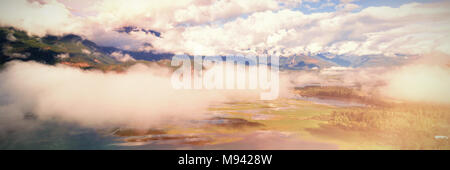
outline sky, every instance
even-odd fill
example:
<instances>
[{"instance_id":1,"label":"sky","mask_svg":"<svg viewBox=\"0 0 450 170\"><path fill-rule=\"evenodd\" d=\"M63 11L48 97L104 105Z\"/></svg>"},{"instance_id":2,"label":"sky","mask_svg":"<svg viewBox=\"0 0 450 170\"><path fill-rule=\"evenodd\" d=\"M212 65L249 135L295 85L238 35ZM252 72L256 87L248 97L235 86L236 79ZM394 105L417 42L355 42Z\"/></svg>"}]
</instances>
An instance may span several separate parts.
<instances>
[{"instance_id":1,"label":"sky","mask_svg":"<svg viewBox=\"0 0 450 170\"><path fill-rule=\"evenodd\" d=\"M410 55L421 55L435 52L450 54L450 0L398 0L394 1L384 0L194 0L96 0L2 0L0 7L0 26L13 26L27 31L31 34L42 36L48 34L61 35L74 33L105 46L113 46L128 50L168 52L179 54L202 55L258 55L265 54L286 56L304 54L330 53L336 55L360 56L377 55L391 57ZM120 31L124 27L133 27L135 31L128 32ZM161 34L150 33L149 30Z\"/></svg>"},{"instance_id":2,"label":"sky","mask_svg":"<svg viewBox=\"0 0 450 170\"><path fill-rule=\"evenodd\" d=\"M356 5L359 7L354 11L359 11L362 9L370 7L376 7L385 6L398 8L402 5L409 3L431 3L440 1L438 0L351 0L347 1L333 0L311 0L309 1L305 1L295 8L296 9L301 11L306 14L316 13L321 12L334 12L338 9L340 4L344 4L341 2L348 2Z\"/></svg>"}]
</instances>

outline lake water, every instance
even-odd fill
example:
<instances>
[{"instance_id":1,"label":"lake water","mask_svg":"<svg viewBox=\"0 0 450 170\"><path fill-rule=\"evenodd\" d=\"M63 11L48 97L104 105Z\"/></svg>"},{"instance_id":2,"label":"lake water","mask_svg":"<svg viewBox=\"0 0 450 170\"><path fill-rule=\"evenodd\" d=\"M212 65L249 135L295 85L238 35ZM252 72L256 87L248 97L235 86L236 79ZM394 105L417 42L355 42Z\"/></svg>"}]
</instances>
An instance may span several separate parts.
<instances>
[{"instance_id":1,"label":"lake water","mask_svg":"<svg viewBox=\"0 0 450 170\"><path fill-rule=\"evenodd\" d=\"M200 126L206 128L209 126L219 126L227 128L235 128L237 133L197 133L175 134L149 134L138 136L120 136L114 135L112 129L94 129L84 128L74 124L51 122L51 121L35 123L37 120L26 120L39 125L32 128L26 129L12 129L8 131L0 133L0 149L272 149L276 150L281 149L337 149L337 146L332 144L305 140L300 136L281 131L269 130L256 130L243 133L239 132L239 128L244 127L258 127L259 123L250 122L244 119L230 118L223 112L217 111L212 113L212 118L201 120L191 121L185 126ZM296 100L305 100L320 104L330 105L343 107L356 106L365 106L361 104L314 98L303 98L301 97ZM249 110L239 110L239 112L249 114L252 120L268 120L273 118L273 115L259 113L265 109L251 109ZM289 107L273 108L265 108L275 110L288 109Z\"/></svg>"}]
</instances>

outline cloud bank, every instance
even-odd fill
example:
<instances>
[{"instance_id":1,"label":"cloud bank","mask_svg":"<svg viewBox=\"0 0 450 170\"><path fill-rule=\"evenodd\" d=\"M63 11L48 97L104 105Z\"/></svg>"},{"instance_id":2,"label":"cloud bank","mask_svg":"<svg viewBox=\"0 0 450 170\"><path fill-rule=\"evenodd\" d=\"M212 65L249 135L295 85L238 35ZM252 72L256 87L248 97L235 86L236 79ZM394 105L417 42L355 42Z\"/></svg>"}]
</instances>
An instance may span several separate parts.
<instances>
[{"instance_id":1,"label":"cloud bank","mask_svg":"<svg viewBox=\"0 0 450 170\"><path fill-rule=\"evenodd\" d=\"M448 87L450 87L450 55L439 53L430 53L403 66L385 67L355 68L343 67L332 67L323 69L315 72L307 71L293 72L288 74L288 79L291 83L291 86L303 86L317 84L328 86L354 86L359 87L364 91L379 97L394 99L411 102L424 102L431 103L450 104L450 91Z\"/></svg>"},{"instance_id":2,"label":"cloud bank","mask_svg":"<svg viewBox=\"0 0 450 170\"><path fill-rule=\"evenodd\" d=\"M31 62L10 62L0 74L0 115L3 121L23 119L24 114L33 113L41 120L58 120L77 123L83 126L96 128L120 126L146 128L174 122L177 123L214 116L207 109L212 105L226 102L243 100L245 101L258 100L261 91L255 90L176 90L172 87L171 80L172 71L167 68L157 66L135 65L123 73L92 71L87 71L62 65L52 66ZM314 72L280 72L280 98L291 96L290 88L316 83L333 86L350 85L360 84L364 91L379 93L383 96L406 101L439 103L450 104L450 92L448 88L450 84L449 56L444 54L439 54L426 57L408 65L391 68L353 68L335 67ZM339 81L333 81L328 78L339 75ZM439 60L432 60L428 58L436 58Z\"/></svg>"},{"instance_id":3,"label":"cloud bank","mask_svg":"<svg viewBox=\"0 0 450 170\"><path fill-rule=\"evenodd\" d=\"M127 1L117 0L94 1L46 0L38 1L10 0L2 2L0 20L1 25L12 25L26 30L34 34L53 33L51 34L77 33L104 45L110 45L126 49L140 50L145 43L154 45L150 50L155 50L180 54L185 53L197 55L258 54L266 53L283 55L304 54L327 52L338 55L375 55L394 56L398 54L409 55L418 55L437 51L450 54L450 19L449 2L445 1L429 3L411 3L396 7L370 7L354 11L358 6L349 1L343 1L339 4L335 4L337 10L333 12L318 12L310 14L306 14L294 8L302 4L302 1L290 0L232 0L218 1L192 0L170 1L136 0ZM154 30L162 33L161 37L142 32L120 33L114 30L126 26L134 26L149 30Z\"/></svg>"},{"instance_id":4,"label":"cloud bank","mask_svg":"<svg viewBox=\"0 0 450 170\"><path fill-rule=\"evenodd\" d=\"M389 83L382 89L383 94L390 97L417 102L422 102L443 103L450 104L450 83L450 55L440 54L434 53L410 64L394 69L384 76L385 80Z\"/></svg>"},{"instance_id":5,"label":"cloud bank","mask_svg":"<svg viewBox=\"0 0 450 170\"><path fill-rule=\"evenodd\" d=\"M260 91L256 90L209 90L203 89L177 90L172 87L171 80L172 70L155 64L150 66L139 64L133 66L123 73L94 71L87 71L63 65L51 66L33 62L10 62L0 74L0 116L18 119L23 118L24 114L32 114L43 120L58 120L77 123L87 127L114 127L119 126L144 128L157 126L162 124L181 123L192 120L207 118L213 116L208 109L212 104L244 100L259 100Z\"/></svg>"}]
</instances>

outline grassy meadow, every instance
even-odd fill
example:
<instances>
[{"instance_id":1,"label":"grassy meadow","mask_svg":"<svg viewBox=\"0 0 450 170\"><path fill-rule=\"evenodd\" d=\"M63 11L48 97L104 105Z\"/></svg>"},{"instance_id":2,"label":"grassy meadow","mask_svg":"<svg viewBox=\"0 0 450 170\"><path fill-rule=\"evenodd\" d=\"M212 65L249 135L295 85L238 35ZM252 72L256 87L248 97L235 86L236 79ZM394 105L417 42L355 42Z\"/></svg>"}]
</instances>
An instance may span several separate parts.
<instances>
[{"instance_id":1,"label":"grassy meadow","mask_svg":"<svg viewBox=\"0 0 450 170\"><path fill-rule=\"evenodd\" d=\"M208 123L197 126L172 126L164 127L165 131L150 131L152 133L125 131L115 134L119 136L146 136L148 137L138 137L126 138L125 142L134 142L185 139L183 144L202 146L208 146L247 140L242 134L249 134L262 131L270 131L279 132L306 141L335 144L338 149L450 149L450 145L447 138L450 132L450 106L424 103L411 103L396 101L379 100L352 88L340 87L308 87L295 89L295 92L304 96L326 98L331 98L335 100L356 101L366 104L360 107L350 106L336 106L331 103L320 103L299 99L280 99L272 101L260 101L229 103L209 108L212 113L220 113L227 116L219 116L213 119L225 121L221 124ZM165 137L157 136L161 134L170 135Z\"/></svg>"}]
</instances>

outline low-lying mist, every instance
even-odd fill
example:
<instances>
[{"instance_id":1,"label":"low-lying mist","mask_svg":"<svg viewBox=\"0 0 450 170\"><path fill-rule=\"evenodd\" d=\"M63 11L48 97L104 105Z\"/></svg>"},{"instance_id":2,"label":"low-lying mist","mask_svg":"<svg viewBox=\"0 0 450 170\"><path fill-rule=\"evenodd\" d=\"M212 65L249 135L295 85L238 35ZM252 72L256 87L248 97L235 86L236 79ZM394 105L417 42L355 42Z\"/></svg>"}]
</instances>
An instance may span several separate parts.
<instances>
[{"instance_id":1,"label":"low-lying mist","mask_svg":"<svg viewBox=\"0 0 450 170\"><path fill-rule=\"evenodd\" d=\"M360 68L338 67L332 67L314 71L298 71L287 74L292 85L296 87L310 85L319 84L323 86L356 86L360 88L364 91L382 97L396 99L404 101L450 104L450 56L443 54L429 54L423 56L416 60L411 61L409 64L392 67L376 67Z\"/></svg>"},{"instance_id":2,"label":"low-lying mist","mask_svg":"<svg viewBox=\"0 0 450 170\"><path fill-rule=\"evenodd\" d=\"M211 105L240 100L250 101L259 100L259 92L250 90L177 90L172 87L171 80L172 70L168 68L155 65L150 66L139 64L132 66L123 73L84 70L63 65L52 66L31 62L9 62L0 73L0 123L2 127L9 125L16 126L27 123L20 122L26 114L32 114L41 120L56 120L75 123L88 127L111 127L121 126L145 128L154 127L172 122L177 123L197 119L203 119L213 115L208 114L208 109ZM335 67L313 71L280 72L280 98L290 95L289 89L315 83L332 86L344 86L359 85L364 91L375 92L385 97L408 101L441 103L450 104L450 70L448 65L449 57L445 55L439 55L439 57L434 56L419 60L408 65L388 68L383 67L363 68L351 68Z\"/></svg>"},{"instance_id":3,"label":"low-lying mist","mask_svg":"<svg viewBox=\"0 0 450 170\"><path fill-rule=\"evenodd\" d=\"M415 61L407 65L393 69L384 75L384 80L389 83L382 89L384 94L387 96L404 100L418 102L422 102L441 103L450 104L450 56L443 54L430 54Z\"/></svg>"},{"instance_id":4,"label":"low-lying mist","mask_svg":"<svg viewBox=\"0 0 450 170\"><path fill-rule=\"evenodd\" d=\"M237 92L233 91L195 90L173 90L170 80L171 71L167 68L156 66L158 65L149 66L138 64L130 68L124 73L93 71L88 71L62 65L52 66L31 62L11 62L0 74L0 113L4 118L7 114L10 120L23 118L23 115L31 113L44 120L53 119L78 123L84 126L91 127L126 126L145 128L159 125L163 123L205 118L208 107L212 104L235 100L258 99L258 93L241 91Z\"/></svg>"}]
</instances>

